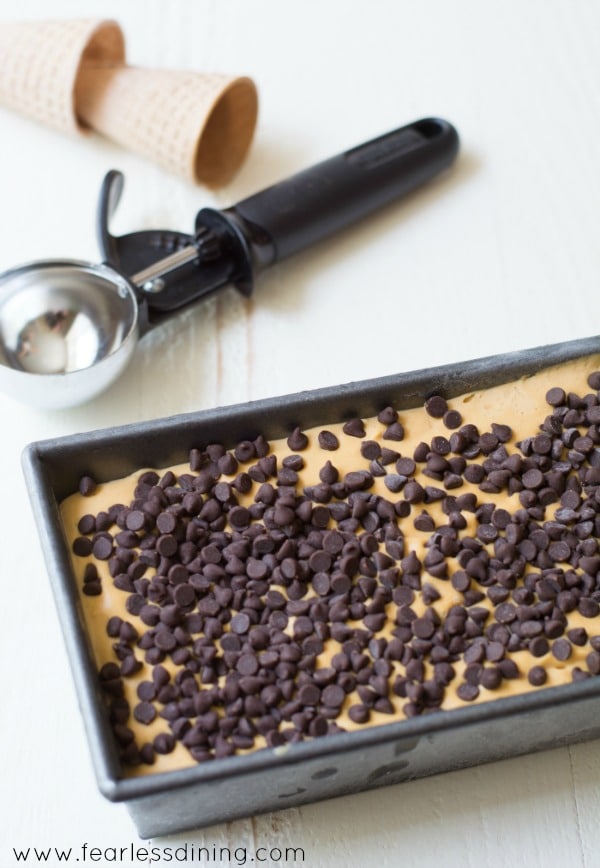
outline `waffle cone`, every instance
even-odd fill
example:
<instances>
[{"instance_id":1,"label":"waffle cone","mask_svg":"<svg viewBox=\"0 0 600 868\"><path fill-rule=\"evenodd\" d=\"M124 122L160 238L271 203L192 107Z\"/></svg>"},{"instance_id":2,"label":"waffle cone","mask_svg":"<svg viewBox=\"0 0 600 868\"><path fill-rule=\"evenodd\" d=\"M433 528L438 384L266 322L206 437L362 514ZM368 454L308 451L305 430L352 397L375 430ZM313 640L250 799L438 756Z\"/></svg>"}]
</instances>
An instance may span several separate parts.
<instances>
[{"instance_id":1,"label":"waffle cone","mask_svg":"<svg viewBox=\"0 0 600 868\"><path fill-rule=\"evenodd\" d=\"M193 181L216 187L227 183L244 161L256 123L258 99L255 84L248 78L175 71L133 68L126 65L124 37L119 25L111 20L69 19L19 22L1 22L0 27L0 103L63 132L76 133L90 128L126 147Z\"/></svg>"},{"instance_id":2,"label":"waffle cone","mask_svg":"<svg viewBox=\"0 0 600 868\"><path fill-rule=\"evenodd\" d=\"M124 64L125 50L123 35L116 22L84 19L18 22L2 22L0 29L0 103L63 132L74 133L81 130L79 119L75 110L75 87L82 64L87 63L112 66Z\"/></svg>"},{"instance_id":3,"label":"waffle cone","mask_svg":"<svg viewBox=\"0 0 600 868\"><path fill-rule=\"evenodd\" d=\"M79 120L114 141L131 150L155 161L165 168L193 181L216 187L227 183L243 162L251 142L256 122L258 101L255 85L250 78L170 70L153 70L124 66L108 67L87 62L80 66L76 89L76 109Z\"/></svg>"}]
</instances>

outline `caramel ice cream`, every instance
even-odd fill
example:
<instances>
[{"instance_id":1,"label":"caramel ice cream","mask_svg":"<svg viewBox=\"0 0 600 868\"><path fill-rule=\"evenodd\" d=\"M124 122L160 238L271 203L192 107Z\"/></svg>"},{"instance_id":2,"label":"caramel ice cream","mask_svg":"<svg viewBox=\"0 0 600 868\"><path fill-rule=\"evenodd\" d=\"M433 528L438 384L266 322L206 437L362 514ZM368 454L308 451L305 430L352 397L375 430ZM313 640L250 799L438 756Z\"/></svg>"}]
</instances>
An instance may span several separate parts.
<instances>
[{"instance_id":1,"label":"caramel ice cream","mask_svg":"<svg viewBox=\"0 0 600 868\"><path fill-rule=\"evenodd\" d=\"M85 476L78 491L62 503L61 512L91 643L114 731L128 775L162 771L268 746L283 748L292 742L563 684L600 674L600 355L587 357L505 385L451 399L432 394L422 407L401 411L385 406L374 418L338 420L269 443L262 437L233 444L199 443L184 465L143 470L102 485Z\"/></svg>"}]
</instances>

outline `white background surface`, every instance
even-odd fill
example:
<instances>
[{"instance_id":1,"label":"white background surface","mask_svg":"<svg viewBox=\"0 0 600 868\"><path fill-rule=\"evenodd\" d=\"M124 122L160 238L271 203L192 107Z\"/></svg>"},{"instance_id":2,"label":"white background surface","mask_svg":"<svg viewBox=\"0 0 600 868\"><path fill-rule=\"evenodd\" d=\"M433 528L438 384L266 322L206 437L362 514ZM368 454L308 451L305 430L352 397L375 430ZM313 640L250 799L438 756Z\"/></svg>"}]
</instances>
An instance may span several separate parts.
<instances>
[{"instance_id":1,"label":"white background surface","mask_svg":"<svg viewBox=\"0 0 600 868\"><path fill-rule=\"evenodd\" d=\"M600 5L592 0L493 0L432 0L418 4L410 0L304 0L303 4L268 0L23 0L18 5L0 0L2 17L96 16L117 18L125 29L130 63L249 74L256 79L262 105L253 151L232 185L213 196L96 137L72 140L0 110L0 270L33 258L66 256L97 261L94 226L97 191L105 171L116 166L126 173L126 190L116 226L118 233L157 226L191 231L196 210L203 204L227 205L296 170L422 116L438 114L451 120L461 133L462 153L454 171L421 193L337 238L266 273L250 302L229 291L179 315L145 339L124 378L105 395L84 407L62 412L35 411L1 395L1 603L0 866L13 866L13 846L122 846L138 839L125 809L106 802L96 790L53 603L20 470L21 448L33 440L595 334L600 331L598 216L600 196ZM600 866L600 743L593 742L186 834L180 839L200 846L305 847L307 866L324 866Z\"/></svg>"}]
</instances>

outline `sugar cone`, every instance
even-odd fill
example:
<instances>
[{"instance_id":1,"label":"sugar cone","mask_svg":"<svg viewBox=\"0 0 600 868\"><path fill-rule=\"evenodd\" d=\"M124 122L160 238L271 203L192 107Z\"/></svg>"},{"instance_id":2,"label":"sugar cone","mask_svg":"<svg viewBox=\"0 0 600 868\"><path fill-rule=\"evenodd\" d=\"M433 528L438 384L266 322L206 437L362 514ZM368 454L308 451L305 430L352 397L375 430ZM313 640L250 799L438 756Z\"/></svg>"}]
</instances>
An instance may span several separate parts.
<instances>
[{"instance_id":1,"label":"sugar cone","mask_svg":"<svg viewBox=\"0 0 600 868\"><path fill-rule=\"evenodd\" d=\"M80 123L75 110L75 86L81 65L85 62L108 65L123 64L125 55L124 39L117 22L82 19L20 22L16 21L2 22L0 26L0 103L64 132L71 133L81 131Z\"/></svg>"},{"instance_id":2,"label":"sugar cone","mask_svg":"<svg viewBox=\"0 0 600 868\"><path fill-rule=\"evenodd\" d=\"M129 67L125 62L125 45L122 31L116 21L68 20L0 22L0 103L67 133L75 133L91 129L191 180L215 187L227 183L240 166L248 150L256 123L258 99L255 85L249 78Z\"/></svg>"},{"instance_id":3,"label":"sugar cone","mask_svg":"<svg viewBox=\"0 0 600 868\"><path fill-rule=\"evenodd\" d=\"M170 70L151 70L124 66L108 68L90 63L81 64L76 89L76 109L79 118L95 130L133 151L154 160L165 168L193 181L216 187L227 183L239 168L249 148L256 122L258 102L256 87L250 78Z\"/></svg>"}]
</instances>

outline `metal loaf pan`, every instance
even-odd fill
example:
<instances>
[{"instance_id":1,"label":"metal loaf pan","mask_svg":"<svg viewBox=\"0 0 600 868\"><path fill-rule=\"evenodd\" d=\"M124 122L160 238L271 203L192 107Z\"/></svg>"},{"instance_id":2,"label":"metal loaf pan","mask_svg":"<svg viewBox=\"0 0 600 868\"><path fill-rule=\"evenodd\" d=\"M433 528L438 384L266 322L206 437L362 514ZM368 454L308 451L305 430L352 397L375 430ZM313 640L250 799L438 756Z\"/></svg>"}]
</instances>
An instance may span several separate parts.
<instances>
[{"instance_id":1,"label":"metal loaf pan","mask_svg":"<svg viewBox=\"0 0 600 868\"><path fill-rule=\"evenodd\" d=\"M432 392L451 397L529 375L541 369L600 351L600 336L335 387L33 443L23 453L24 472L65 638L100 791L111 801L125 802L142 837L150 837L328 798L600 736L600 679L596 678L344 734L338 734L288 746L285 751L269 749L213 761L184 770L135 778L124 778L114 748L97 680L59 516L58 502L77 489L81 475L90 473L100 482L123 476L142 466L162 467L187 460L190 448L218 440L227 445L263 433L268 439L287 435L296 425L308 427L376 413L390 403L401 409L419 405Z\"/></svg>"}]
</instances>

